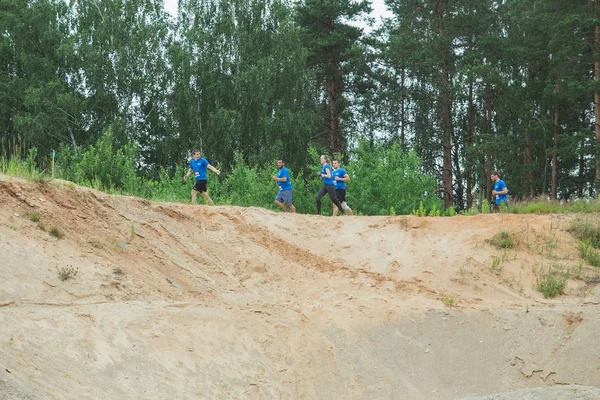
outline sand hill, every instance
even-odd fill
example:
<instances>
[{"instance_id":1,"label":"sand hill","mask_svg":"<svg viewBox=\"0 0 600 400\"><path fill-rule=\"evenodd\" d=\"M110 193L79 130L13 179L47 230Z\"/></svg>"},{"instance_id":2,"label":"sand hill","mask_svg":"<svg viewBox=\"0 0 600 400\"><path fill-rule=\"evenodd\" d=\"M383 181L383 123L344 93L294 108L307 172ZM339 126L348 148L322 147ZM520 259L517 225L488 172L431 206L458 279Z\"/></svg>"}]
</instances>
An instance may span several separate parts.
<instances>
[{"instance_id":1,"label":"sand hill","mask_svg":"<svg viewBox=\"0 0 600 400\"><path fill-rule=\"evenodd\" d=\"M445 218L391 217L330 217L272 212L264 209L146 202L136 198L108 195L59 180L45 185L0 175L0 399L460 399L486 396L490 399L598 399L600 382L600 284L571 278L564 295L547 300L534 288L539 272L551 268L592 276L593 268L580 263L575 239L565 230L574 216L496 215ZM498 250L487 241L499 231L507 231L517 241L514 249ZM58 272L77 271L73 279L62 281ZM64 236L61 240L49 234L53 227Z\"/></svg>"}]
</instances>

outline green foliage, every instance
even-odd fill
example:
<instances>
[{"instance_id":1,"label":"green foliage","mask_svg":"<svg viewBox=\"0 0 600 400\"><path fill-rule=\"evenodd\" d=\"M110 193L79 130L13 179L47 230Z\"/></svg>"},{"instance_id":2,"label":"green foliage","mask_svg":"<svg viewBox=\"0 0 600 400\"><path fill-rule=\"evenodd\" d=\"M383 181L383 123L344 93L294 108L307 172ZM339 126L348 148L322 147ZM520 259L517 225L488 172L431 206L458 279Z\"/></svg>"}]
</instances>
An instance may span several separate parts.
<instances>
[{"instance_id":1,"label":"green foliage","mask_svg":"<svg viewBox=\"0 0 600 400\"><path fill-rule=\"evenodd\" d=\"M543 294L545 298L551 298L563 293L567 283L567 278L557 279L552 273L548 273L543 275L537 279L536 284L536 289Z\"/></svg>"},{"instance_id":2,"label":"green foliage","mask_svg":"<svg viewBox=\"0 0 600 400\"><path fill-rule=\"evenodd\" d=\"M414 208L412 214L419 217L423 217L427 215L427 213L422 201L421 202L420 200L418 209L414 210Z\"/></svg>"},{"instance_id":3,"label":"green foliage","mask_svg":"<svg viewBox=\"0 0 600 400\"><path fill-rule=\"evenodd\" d=\"M516 202L511 204L510 212L518 214L546 214L569 213L592 213L600 211L600 204L596 200L584 199L580 199L570 202L571 201L557 202L543 201L539 200L534 202Z\"/></svg>"},{"instance_id":4,"label":"green foliage","mask_svg":"<svg viewBox=\"0 0 600 400\"><path fill-rule=\"evenodd\" d=\"M33 222L40 222L41 216L39 212L35 212L30 215L30 220Z\"/></svg>"},{"instance_id":5,"label":"green foliage","mask_svg":"<svg viewBox=\"0 0 600 400\"><path fill-rule=\"evenodd\" d=\"M0 159L0 172L11 176L15 176L34 180L39 183L46 183L49 178L37 168L36 164L37 148L30 148L24 160L21 153L25 150L18 144L13 147L12 151L5 151Z\"/></svg>"},{"instance_id":6,"label":"green foliage","mask_svg":"<svg viewBox=\"0 0 600 400\"><path fill-rule=\"evenodd\" d=\"M453 297L445 297L441 300L444 305L451 308L454 307L458 306L459 301L457 298Z\"/></svg>"},{"instance_id":7,"label":"green foliage","mask_svg":"<svg viewBox=\"0 0 600 400\"><path fill-rule=\"evenodd\" d=\"M434 203L430 210L428 215L433 217L440 216L440 211L438 208L437 204ZM420 207L419 205L420 209L422 205L422 202L420 202Z\"/></svg>"},{"instance_id":8,"label":"green foliage","mask_svg":"<svg viewBox=\"0 0 600 400\"><path fill-rule=\"evenodd\" d=\"M490 205L486 198L483 202L482 205L482 214L486 214L490 213Z\"/></svg>"},{"instance_id":9,"label":"green foliage","mask_svg":"<svg viewBox=\"0 0 600 400\"><path fill-rule=\"evenodd\" d=\"M351 178L351 182L348 185L347 199L350 206L365 215L387 215L392 206L397 215L403 215L410 214L422 201L424 210L431 209L435 204L437 209L441 209L441 201L436 195L437 185L434 178L423 174L421 170L421 161L414 151L404 152L399 145L386 146L376 141L372 147L367 141L361 141L346 168ZM427 215L426 211L422 214Z\"/></svg>"},{"instance_id":10,"label":"green foliage","mask_svg":"<svg viewBox=\"0 0 600 400\"><path fill-rule=\"evenodd\" d=\"M222 203L243 206L254 206L271 208L277 189L277 183L270 177L277 173L273 171L277 168L267 168L251 167L245 164L241 153L237 152L234 157L235 163L231 171L220 186L220 191L214 191L215 195ZM276 161L272 165L276 165Z\"/></svg>"},{"instance_id":11,"label":"green foliage","mask_svg":"<svg viewBox=\"0 0 600 400\"><path fill-rule=\"evenodd\" d=\"M578 241L577 246L581 257L590 263L593 267L600 267L600 254L595 248L591 239L587 238L588 239Z\"/></svg>"},{"instance_id":12,"label":"green foliage","mask_svg":"<svg viewBox=\"0 0 600 400\"><path fill-rule=\"evenodd\" d=\"M587 243L595 248L600 248L600 221L595 219L591 218L582 219L580 216L572 220L567 230L578 239Z\"/></svg>"},{"instance_id":13,"label":"green foliage","mask_svg":"<svg viewBox=\"0 0 600 400\"><path fill-rule=\"evenodd\" d=\"M140 191L142 196L153 201L178 202L189 202L194 181L193 179L188 179L187 183L182 179L188 170L188 166L180 164L174 170L173 177L164 169L160 169L158 180L143 179L140 185Z\"/></svg>"},{"instance_id":14,"label":"green foliage","mask_svg":"<svg viewBox=\"0 0 600 400\"><path fill-rule=\"evenodd\" d=\"M139 181L136 175L135 163L138 158L138 151L134 145L128 143L118 148L110 126L101 138L97 141L95 145L91 145L84 149L73 149L69 147L63 147L59 153L57 163L60 176L64 179L72 181L78 184L88 186L98 190L119 192L131 194L139 193Z\"/></svg>"},{"instance_id":15,"label":"green foliage","mask_svg":"<svg viewBox=\"0 0 600 400\"><path fill-rule=\"evenodd\" d=\"M513 248L514 246L514 242L510 235L507 231L502 231L497 233L490 239L490 243L494 246L499 249Z\"/></svg>"}]
</instances>

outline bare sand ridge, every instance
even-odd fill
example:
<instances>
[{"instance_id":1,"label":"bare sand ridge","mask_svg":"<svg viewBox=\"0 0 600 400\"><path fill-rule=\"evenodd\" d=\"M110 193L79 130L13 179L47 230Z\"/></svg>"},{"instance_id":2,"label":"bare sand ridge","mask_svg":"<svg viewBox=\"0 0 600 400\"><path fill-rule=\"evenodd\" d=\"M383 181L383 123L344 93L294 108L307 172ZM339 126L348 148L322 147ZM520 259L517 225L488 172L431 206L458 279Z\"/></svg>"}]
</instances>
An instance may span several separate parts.
<instances>
[{"instance_id":1,"label":"bare sand ridge","mask_svg":"<svg viewBox=\"0 0 600 400\"><path fill-rule=\"evenodd\" d=\"M600 382L600 285L571 278L564 296L547 300L533 287L541 268L574 268L580 264L575 241L565 230L572 216L496 215L445 218L389 217L327 217L273 212L256 208L153 203L135 198L109 195L58 180L45 185L0 175L0 399L459 399L480 396L496 399L598 399ZM515 249L498 250L485 241L500 231L508 231L518 240ZM79 270L74 280L60 281L57 270L70 266ZM55 225L65 236L60 240L47 233ZM591 274L594 268L583 265L580 275ZM30 213L41 213L40 223L31 221Z\"/></svg>"}]
</instances>

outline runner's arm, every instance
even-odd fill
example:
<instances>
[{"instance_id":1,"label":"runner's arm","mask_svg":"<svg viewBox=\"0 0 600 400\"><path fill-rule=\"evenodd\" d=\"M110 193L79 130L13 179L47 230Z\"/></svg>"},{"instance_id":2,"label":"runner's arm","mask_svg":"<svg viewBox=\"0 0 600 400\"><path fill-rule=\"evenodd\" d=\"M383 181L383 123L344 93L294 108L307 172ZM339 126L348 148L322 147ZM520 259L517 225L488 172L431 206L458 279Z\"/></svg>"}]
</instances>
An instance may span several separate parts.
<instances>
[{"instance_id":1,"label":"runner's arm","mask_svg":"<svg viewBox=\"0 0 600 400\"><path fill-rule=\"evenodd\" d=\"M349 182L350 182L350 178L348 174L346 174L342 177L337 179L338 181Z\"/></svg>"},{"instance_id":2,"label":"runner's arm","mask_svg":"<svg viewBox=\"0 0 600 400\"><path fill-rule=\"evenodd\" d=\"M215 168L211 165L208 165L207 168L208 169L212 171L218 175L220 175L220 170L219 170Z\"/></svg>"}]
</instances>

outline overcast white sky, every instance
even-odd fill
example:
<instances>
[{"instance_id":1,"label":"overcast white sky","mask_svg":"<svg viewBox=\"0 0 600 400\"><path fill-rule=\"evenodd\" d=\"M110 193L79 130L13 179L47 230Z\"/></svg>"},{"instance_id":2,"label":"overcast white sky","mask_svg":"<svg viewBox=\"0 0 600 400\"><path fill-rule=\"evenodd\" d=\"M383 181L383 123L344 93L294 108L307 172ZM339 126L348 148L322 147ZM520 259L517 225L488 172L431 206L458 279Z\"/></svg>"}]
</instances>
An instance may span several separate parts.
<instances>
[{"instance_id":1,"label":"overcast white sky","mask_svg":"<svg viewBox=\"0 0 600 400\"><path fill-rule=\"evenodd\" d=\"M373 10L371 14L371 17L375 18L377 24L379 23L382 17L390 17L391 13L387 9L384 3L384 0L371 0ZM165 8L171 15L176 16L177 12L177 6L178 0L164 0Z\"/></svg>"}]
</instances>

